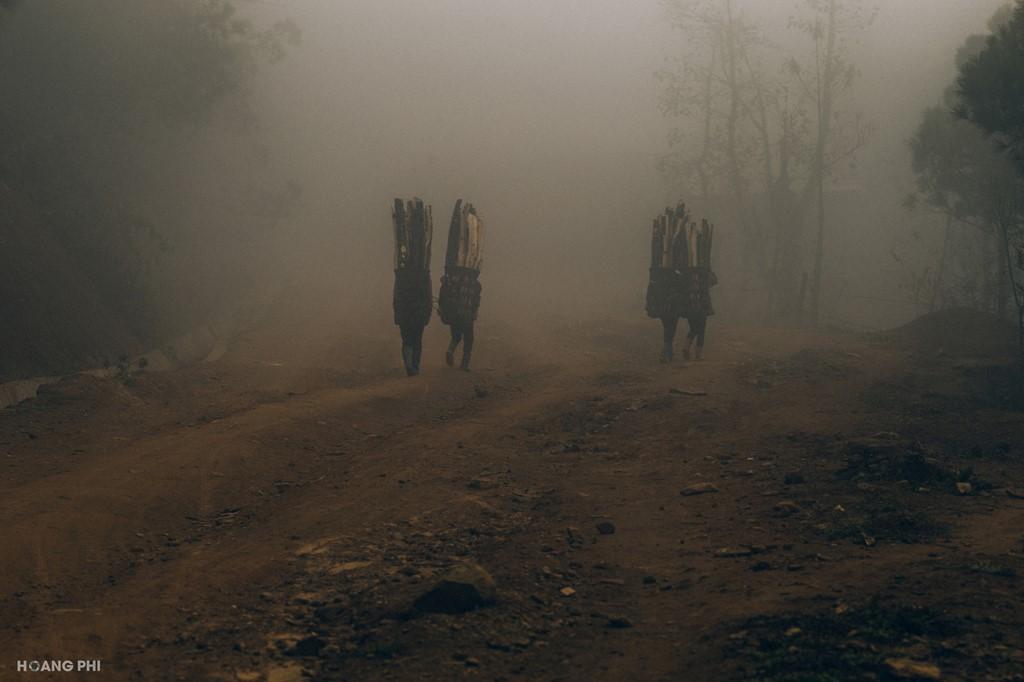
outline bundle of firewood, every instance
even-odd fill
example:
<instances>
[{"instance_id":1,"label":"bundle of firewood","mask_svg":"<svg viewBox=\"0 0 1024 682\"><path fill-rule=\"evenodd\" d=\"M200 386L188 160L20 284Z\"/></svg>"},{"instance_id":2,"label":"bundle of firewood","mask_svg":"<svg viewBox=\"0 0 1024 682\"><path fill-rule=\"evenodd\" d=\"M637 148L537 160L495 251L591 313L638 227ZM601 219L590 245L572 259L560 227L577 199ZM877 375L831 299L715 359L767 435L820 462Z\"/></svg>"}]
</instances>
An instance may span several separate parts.
<instances>
[{"instance_id":1,"label":"bundle of firewood","mask_svg":"<svg viewBox=\"0 0 1024 682\"><path fill-rule=\"evenodd\" d=\"M689 268L710 269L714 227L706 220L702 220L700 227L690 220L690 216L684 203L679 203L676 208L669 208L654 220L651 251L651 267L655 269L667 269L680 270Z\"/></svg>"},{"instance_id":2,"label":"bundle of firewood","mask_svg":"<svg viewBox=\"0 0 1024 682\"><path fill-rule=\"evenodd\" d=\"M418 198L405 202L400 199L394 199L393 218L395 241L395 270L411 269L429 271L430 267L433 228L431 207Z\"/></svg>"},{"instance_id":3,"label":"bundle of firewood","mask_svg":"<svg viewBox=\"0 0 1024 682\"><path fill-rule=\"evenodd\" d=\"M482 254L484 231L484 225L472 204L459 199L455 205L450 226L446 257L446 267L460 267L480 271L482 264Z\"/></svg>"},{"instance_id":4,"label":"bundle of firewood","mask_svg":"<svg viewBox=\"0 0 1024 682\"><path fill-rule=\"evenodd\" d=\"M712 260L712 249L714 233L714 225L710 223L707 219L702 219L702 225L695 235L696 249L695 247L696 254L695 259L696 267L707 270L711 270Z\"/></svg>"},{"instance_id":5,"label":"bundle of firewood","mask_svg":"<svg viewBox=\"0 0 1024 682\"><path fill-rule=\"evenodd\" d=\"M677 257L680 248L685 240L679 240L680 235L685 234L689 221L689 216L684 203L680 203L675 209L669 208L662 214L655 218L653 228L651 263L652 268L676 269L680 261Z\"/></svg>"}]
</instances>

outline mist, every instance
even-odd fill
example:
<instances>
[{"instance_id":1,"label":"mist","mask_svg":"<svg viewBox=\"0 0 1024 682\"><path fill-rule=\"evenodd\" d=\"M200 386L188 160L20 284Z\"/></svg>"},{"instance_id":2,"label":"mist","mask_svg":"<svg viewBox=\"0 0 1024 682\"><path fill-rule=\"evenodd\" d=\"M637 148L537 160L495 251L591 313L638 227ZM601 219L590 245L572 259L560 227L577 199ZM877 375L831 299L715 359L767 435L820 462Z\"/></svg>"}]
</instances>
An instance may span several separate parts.
<instances>
[{"instance_id":1,"label":"mist","mask_svg":"<svg viewBox=\"0 0 1024 682\"><path fill-rule=\"evenodd\" d=\"M665 130L655 105L657 87L651 76L660 63L659 50L643 37L646 27L658 28L659 7L606 13L584 5L552 7L544 3L484 6L470 3L408 4L311 3L287 9L304 28L303 48L276 73L264 101L292 171L307 190L307 214L316 240L325 239L333 246L316 251L326 259L310 269L349 271L355 281L374 281L376 288L391 275L384 267L364 273L367 263L386 264L390 247L387 213L391 196L421 196L434 205L438 224L444 224L456 198L467 197L480 207L492 227L488 251L489 297L577 305L586 297L637 298L642 281L621 292L601 271L619 273L622 248L639 258L644 251L645 220L636 214L639 206L659 204L664 193L655 166ZM308 77L314 64L324 79ZM622 18L634 29L622 32Z\"/></svg>"},{"instance_id":2,"label":"mist","mask_svg":"<svg viewBox=\"0 0 1024 682\"><path fill-rule=\"evenodd\" d=\"M654 76L687 51L662 2L376 3L311 1L242 3L240 18L262 31L289 21L302 36L277 59L229 77L227 97L216 101L201 120L170 124L158 98L119 107L116 99L95 99L106 108L61 105L62 82L90 83L73 72L66 57L31 63L24 56L47 47L32 33L56 16L88 43L107 33L108 43L130 51L145 41L132 27L156 27L167 18L138 4L118 21L86 22L56 1L22 8L6 20L7 77L11 90L29 95L10 99L8 113L63 132L76 117L78 158L103 193L120 184L153 235L175 234L176 255L162 256L167 236L140 240L154 271L138 284L152 293L146 300L130 296L146 321L110 340L84 344L92 358L144 345L239 304L313 287L346 292L342 299L364 311L386 310L390 240L388 207L393 196L423 196L443 226L456 198L474 200L492 226L487 255L487 291L498 319L505 306L585 317L636 313L642 309L648 218L676 200L695 202L694 183L659 170L676 123L658 110L663 84ZM855 107L874 128L866 144L834 180L862 209L838 206L829 232L827 304L835 324L857 328L891 327L922 312L900 289L902 274L891 258L906 225L922 220L904 213L901 200L913 187L906 144L924 108L938 101L953 75L952 53L967 35L981 31L999 2L965 4L952 1L883 3L873 26L855 39L852 52L859 74L848 108ZM770 3L746 2L737 9L761 25L775 53L799 53L789 11ZM724 273L722 303L745 323L763 324L763 301L749 295L740 273ZM145 61L129 75L109 71L110 95L144 78ZM727 215L706 215L719 226L724 253L737 246ZM163 132L130 137L150 120ZM89 143L99 145L107 158L85 158ZM134 117L115 125L107 110ZM180 315L184 300L197 314ZM130 154L129 164L111 154Z\"/></svg>"},{"instance_id":3,"label":"mist","mask_svg":"<svg viewBox=\"0 0 1024 682\"><path fill-rule=\"evenodd\" d=\"M1020 577L1024 482L1024 134L998 117L1020 120L1018 65L999 61L1022 50L1023 0L437 0L0 0L0 509L0 678L61 671L117 680L568 680L1019 679L1024 647Z\"/></svg>"},{"instance_id":4,"label":"mist","mask_svg":"<svg viewBox=\"0 0 1024 682\"><path fill-rule=\"evenodd\" d=\"M391 196L423 196L443 223L456 197L472 198L493 225L487 257L488 295L493 300L603 314L641 310L648 215L680 199L691 200L697 189L658 171L672 125L657 108L661 85L653 76L683 50L661 3L391 3L309 2L262 8L294 19L303 29L303 43L283 64L262 76L259 100L267 143L304 191L304 204L292 220L310 254L298 257L301 271L348 279L355 296L369 298L387 289L389 241L387 210ZM852 104L875 126L853 169L844 169L837 182L857 192L857 203L872 207L856 217L838 216L828 255L846 254L830 271L836 323L861 328L892 326L921 312L898 291L900 276L890 254L900 226L911 221L900 206L913 185L906 144L923 108L939 100L955 71L950 55L967 35L981 31L999 2L965 4L952 1L883 3L876 23L853 46L860 75ZM780 52L799 39L787 26L792 12L780 12L775 3L749 2L741 10L765 22ZM736 312L760 324L758 312L737 304ZM865 266L877 275L863 278ZM738 278L728 277L723 292Z\"/></svg>"}]
</instances>

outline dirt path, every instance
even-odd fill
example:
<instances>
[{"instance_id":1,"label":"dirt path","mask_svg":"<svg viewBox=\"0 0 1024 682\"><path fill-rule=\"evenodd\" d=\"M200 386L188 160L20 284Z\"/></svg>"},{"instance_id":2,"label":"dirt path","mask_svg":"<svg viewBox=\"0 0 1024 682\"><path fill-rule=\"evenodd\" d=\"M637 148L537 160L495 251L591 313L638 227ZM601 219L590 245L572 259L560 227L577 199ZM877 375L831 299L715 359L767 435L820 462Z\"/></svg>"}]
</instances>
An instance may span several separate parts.
<instances>
[{"instance_id":1,"label":"dirt path","mask_svg":"<svg viewBox=\"0 0 1024 682\"><path fill-rule=\"evenodd\" d=\"M0 546L1 678L17 679L16 660L103 659L103 679L177 680L398 679L786 679L808 669L889 677L938 668L949 679L1019 679L1024 659L1020 583L1024 502L1006 492L1024 487L1018 455L1024 444L1019 416L964 395L964 381L979 385L972 365L946 358L923 359L904 348L858 337L718 332L708 361L667 367L651 364L651 326L608 322L530 336L503 329L482 340L474 374L432 367L415 381L402 378L373 335L325 351L298 371L288 371L261 351L237 351L217 364L166 375L139 375L129 386L79 377L0 417ZM461 562L477 563L494 576L499 591L496 605L463 615L420 614L409 607L444 571ZM893 475L918 440L925 468ZM879 432L893 433L869 444L859 461L849 445ZM839 664L814 659L820 647L834 647ZM688 487L707 483L715 491L683 496ZM973 482L970 494L957 495L956 479ZM867 468L837 476L854 459Z\"/></svg>"}]
</instances>

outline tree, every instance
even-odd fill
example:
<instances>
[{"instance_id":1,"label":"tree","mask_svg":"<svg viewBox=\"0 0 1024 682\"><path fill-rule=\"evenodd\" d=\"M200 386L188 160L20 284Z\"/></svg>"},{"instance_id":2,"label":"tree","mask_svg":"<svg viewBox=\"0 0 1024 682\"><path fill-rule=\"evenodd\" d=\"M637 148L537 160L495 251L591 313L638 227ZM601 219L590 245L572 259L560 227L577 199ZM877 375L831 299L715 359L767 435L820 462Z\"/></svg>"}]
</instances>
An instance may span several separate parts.
<instances>
[{"instance_id":1,"label":"tree","mask_svg":"<svg viewBox=\"0 0 1024 682\"><path fill-rule=\"evenodd\" d=\"M813 68L807 75L797 62L793 62L791 67L802 86L806 98L813 102L815 129L813 169L807 192L812 186L816 196L817 212L817 230L812 287L811 315L815 324L819 322L822 297L826 217L825 210L825 186L834 166L835 158L830 158L829 149L838 136L837 106L842 95L850 89L857 73L856 68L849 60L846 42L851 33L873 23L873 15L866 15L861 4L836 0L805 0L807 10L804 16L794 22L814 43ZM858 119L854 132L854 151L863 144L866 131Z\"/></svg>"},{"instance_id":2,"label":"tree","mask_svg":"<svg viewBox=\"0 0 1024 682\"><path fill-rule=\"evenodd\" d=\"M661 102L664 113L682 122L671 138L676 151L663 162L663 169L685 181L697 177L705 205L728 196L717 208L731 212L744 246L744 268L748 276L767 283L770 315L779 321L797 322L803 308L805 224L807 214L816 203L820 207L818 245L822 255L824 248L823 194L827 179L865 143L870 129L859 116L845 114L840 106L857 73L848 60L849 39L873 19L856 0L803 0L804 11L790 26L810 38L810 59L786 56L742 10L737 0L670 0L667 4L673 24L684 34L689 51L675 69L659 74L667 85ZM823 257L816 257L816 289L819 293Z\"/></svg>"},{"instance_id":3,"label":"tree","mask_svg":"<svg viewBox=\"0 0 1024 682\"><path fill-rule=\"evenodd\" d=\"M974 124L989 136L1015 165L1019 175L1024 177L1024 0L1020 0L1006 22L995 27L978 54L964 61L960 66L956 89L957 101L956 113L962 118ZM1024 284L1020 281L1024 270L1024 239L1021 216L1018 214L997 224L1006 276L1009 282L1017 307L1020 346L1024 363Z\"/></svg>"},{"instance_id":4,"label":"tree","mask_svg":"<svg viewBox=\"0 0 1024 682\"><path fill-rule=\"evenodd\" d=\"M765 272L764 249L759 247L763 233L750 197L751 174L748 162L757 142L751 135L748 102L753 98L747 68L750 63L749 53L761 39L757 29L734 9L734 0L682 0L667 4L673 24L686 34L692 51L678 62L678 69L662 72L660 76L667 85L661 103L666 115L683 118L688 126L700 131L699 153L695 156L684 155L665 161L663 168L668 169L674 164L682 176L697 176L700 189L701 210L711 212L716 203L727 205L733 222L747 247L744 252L746 271L761 275ZM680 129L672 142L684 147L693 133ZM722 196L728 196L727 202L715 201Z\"/></svg>"},{"instance_id":5,"label":"tree","mask_svg":"<svg viewBox=\"0 0 1024 682\"><path fill-rule=\"evenodd\" d=\"M910 143L914 171L917 175L918 192L911 200L911 206L921 203L927 204L946 218L944 243L933 283L933 302L940 296L954 243L954 233L961 225L969 228L986 243L992 244L995 249L980 249L980 257L969 276L973 279L988 277L990 273L997 273L987 307L1005 315L1010 291L1006 261L1003 255L1002 233L1013 234L1024 215L1024 186L1011 163L995 151L990 143L974 125L953 116L948 106L942 105L925 110L920 125Z\"/></svg>"},{"instance_id":6,"label":"tree","mask_svg":"<svg viewBox=\"0 0 1024 682\"><path fill-rule=\"evenodd\" d=\"M956 88L951 86L940 103L924 112L921 122L910 144L914 172L917 176L918 192L910 201L911 206L924 203L946 217L945 235L933 286L932 300L937 301L942 292L956 231L961 225L973 230L996 248L975 249L982 257L974 263L967 277L974 280L990 277L993 272L997 273L990 299L979 303L1003 315L1010 300L1010 280L1002 240L1002 233L1013 234L1024 215L1024 185L1009 160L997 151L979 128L972 123L951 113L959 106ZM975 35L969 37L956 54L956 69L961 69L979 56L985 47L985 36ZM990 30L997 31L1012 18L1012 5L1007 5L996 13L989 22Z\"/></svg>"},{"instance_id":7,"label":"tree","mask_svg":"<svg viewBox=\"0 0 1024 682\"><path fill-rule=\"evenodd\" d=\"M1002 14L1003 22L993 26L993 33L984 41L984 47L974 56L961 64L957 81L958 115L976 125L995 140L1024 171L1024 81L1021 76L1024 72L1024 2L1019 2L1009 16Z\"/></svg>"},{"instance_id":8,"label":"tree","mask_svg":"<svg viewBox=\"0 0 1024 682\"><path fill-rule=\"evenodd\" d=\"M298 38L294 26L286 23L261 28L246 18L232 0L38 0L17 3L5 0L0 12L0 90L5 96L0 112L0 191L8 191L22 213L16 222L0 220L7 253L45 243L70 258L79 280L96 289L98 298L130 327L141 343L151 343L174 331L165 322L180 326L196 323L195 317L174 317L197 312L195 307L175 306L175 315L156 314L159 303L190 299L181 289L210 284L196 273L185 274L210 237L228 221L203 221L204 216L231 214L231 194L242 194L259 174L244 155L255 143L247 87L258 68L275 60ZM197 156L210 155L211 139L226 146L231 138L232 152L218 158L219 176L187 185L188 175L202 172ZM21 264L21 288L29 290L50 279L45 262ZM77 293L46 290L44 298L74 297ZM18 325L5 309L4 325ZM197 186L208 190L199 205Z\"/></svg>"}]
</instances>

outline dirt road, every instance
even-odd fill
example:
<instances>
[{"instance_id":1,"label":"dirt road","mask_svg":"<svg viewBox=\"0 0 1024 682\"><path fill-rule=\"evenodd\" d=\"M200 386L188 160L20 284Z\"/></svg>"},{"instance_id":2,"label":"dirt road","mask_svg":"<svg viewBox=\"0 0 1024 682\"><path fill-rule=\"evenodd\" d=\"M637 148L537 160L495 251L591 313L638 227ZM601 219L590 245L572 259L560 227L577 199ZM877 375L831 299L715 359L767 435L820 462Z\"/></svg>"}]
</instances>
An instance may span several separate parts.
<instances>
[{"instance_id":1,"label":"dirt road","mask_svg":"<svg viewBox=\"0 0 1024 682\"><path fill-rule=\"evenodd\" d=\"M657 328L642 321L576 324L532 333L496 326L482 331L475 371L467 374L432 363L417 380L399 375L392 331L382 324L360 334L339 328L307 347L292 338L245 338L217 363L165 374L141 373L125 382L75 377L0 415L0 679L46 679L17 673L17 660L100 659L101 674L53 674L52 679L200 680L397 679L663 680L804 679L1024 679L1024 628L1020 574L1024 567L1024 431L1020 414L1003 406L1004 359L924 350L910 338L714 329L706 362L656 365ZM469 562L489 571L498 585L495 605L461 615L422 613L411 604L454 565ZM441 330L432 325L427 346L441 352Z\"/></svg>"}]
</instances>

